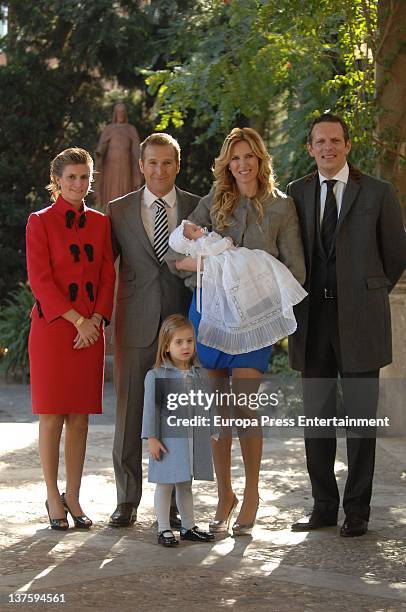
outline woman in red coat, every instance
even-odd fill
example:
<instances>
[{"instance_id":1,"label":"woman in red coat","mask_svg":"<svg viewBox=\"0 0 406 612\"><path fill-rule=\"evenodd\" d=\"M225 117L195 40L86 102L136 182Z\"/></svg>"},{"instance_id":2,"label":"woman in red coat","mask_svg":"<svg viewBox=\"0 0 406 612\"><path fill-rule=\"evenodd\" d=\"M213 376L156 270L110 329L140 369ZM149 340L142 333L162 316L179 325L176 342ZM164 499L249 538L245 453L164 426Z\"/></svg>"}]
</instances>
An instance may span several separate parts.
<instances>
[{"instance_id":1,"label":"woman in red coat","mask_svg":"<svg viewBox=\"0 0 406 612\"><path fill-rule=\"evenodd\" d=\"M76 527L88 528L93 523L83 512L79 502L79 495L86 445L89 413L101 413L104 363L104 342L103 321L109 322L112 312L115 276L109 218L87 207L83 199L88 193L93 173L93 160L85 150L77 148L63 150L51 163L49 191L54 202L51 206L30 215L27 226L27 263L29 282L36 300L32 313L29 346L31 385L33 413L39 414L39 450L47 491L46 505L51 525L53 529L68 529L67 512L71 514ZM61 496L57 487L60 437L65 422L66 493Z\"/></svg>"}]
</instances>

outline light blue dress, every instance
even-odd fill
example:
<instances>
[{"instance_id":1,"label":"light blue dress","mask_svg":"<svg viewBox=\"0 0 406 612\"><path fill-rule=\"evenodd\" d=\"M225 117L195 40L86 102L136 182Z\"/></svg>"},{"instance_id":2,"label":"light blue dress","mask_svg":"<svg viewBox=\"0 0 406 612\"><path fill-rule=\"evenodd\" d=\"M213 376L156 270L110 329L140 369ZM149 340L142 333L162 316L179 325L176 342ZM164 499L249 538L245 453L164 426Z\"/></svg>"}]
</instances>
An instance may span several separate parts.
<instances>
[{"instance_id":1,"label":"light blue dress","mask_svg":"<svg viewBox=\"0 0 406 612\"><path fill-rule=\"evenodd\" d=\"M167 360L161 367L152 369L147 374L145 380L144 407L141 438L156 437L161 441L169 452L162 454L160 462L150 457L148 472L148 481L158 483L173 483L189 481L193 478L199 480L213 480L213 472L210 437L212 432L208 411L201 407L188 406L174 410L168 409L167 398L169 393L187 393L191 390L211 393L210 383L206 371L199 366L193 365L190 370L180 370ZM174 426L168 425L168 417L189 417L206 417L205 425L190 427Z\"/></svg>"}]
</instances>

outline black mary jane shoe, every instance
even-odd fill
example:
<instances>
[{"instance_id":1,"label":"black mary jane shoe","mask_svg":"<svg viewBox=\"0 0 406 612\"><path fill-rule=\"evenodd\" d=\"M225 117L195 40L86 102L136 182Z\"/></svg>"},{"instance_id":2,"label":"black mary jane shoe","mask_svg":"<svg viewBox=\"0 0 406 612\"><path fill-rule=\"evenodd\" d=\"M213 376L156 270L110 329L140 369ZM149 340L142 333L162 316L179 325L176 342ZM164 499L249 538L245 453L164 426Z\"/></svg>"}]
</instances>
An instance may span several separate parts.
<instances>
[{"instance_id":1,"label":"black mary jane shoe","mask_svg":"<svg viewBox=\"0 0 406 612\"><path fill-rule=\"evenodd\" d=\"M66 512L69 512L74 522L74 527L82 529L86 529L90 528L93 524L92 520L86 515L75 516L70 509L66 501L65 493L61 493L61 500Z\"/></svg>"},{"instance_id":2,"label":"black mary jane shoe","mask_svg":"<svg viewBox=\"0 0 406 612\"><path fill-rule=\"evenodd\" d=\"M49 508L48 501L46 501L45 504L48 515L49 521L51 528L51 529L64 531L68 529L69 525L67 520L66 511L65 512L65 518L51 518L49 511Z\"/></svg>"},{"instance_id":3,"label":"black mary jane shoe","mask_svg":"<svg viewBox=\"0 0 406 612\"><path fill-rule=\"evenodd\" d=\"M158 543L166 547L171 547L175 546L179 544L179 542L175 537L172 531L170 530L163 530L165 531L161 531L158 535Z\"/></svg>"},{"instance_id":4,"label":"black mary jane shoe","mask_svg":"<svg viewBox=\"0 0 406 612\"><path fill-rule=\"evenodd\" d=\"M214 541L215 537L214 533L211 533L199 530L200 529L196 526L188 530L181 528L180 533L180 539L184 540L196 542L209 542Z\"/></svg>"}]
</instances>

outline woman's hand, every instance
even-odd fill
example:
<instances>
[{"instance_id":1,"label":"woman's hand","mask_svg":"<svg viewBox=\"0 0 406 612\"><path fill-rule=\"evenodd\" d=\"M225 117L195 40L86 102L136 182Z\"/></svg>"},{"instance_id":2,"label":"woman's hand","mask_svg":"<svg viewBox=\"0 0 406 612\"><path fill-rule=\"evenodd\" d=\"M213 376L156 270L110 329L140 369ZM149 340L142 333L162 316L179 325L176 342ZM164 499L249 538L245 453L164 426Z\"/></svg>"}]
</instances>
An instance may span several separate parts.
<instances>
[{"instance_id":1,"label":"woman's hand","mask_svg":"<svg viewBox=\"0 0 406 612\"><path fill-rule=\"evenodd\" d=\"M99 329L103 321L103 317L102 315L98 313L94 313L91 318L92 321L96 324Z\"/></svg>"},{"instance_id":2,"label":"woman's hand","mask_svg":"<svg viewBox=\"0 0 406 612\"><path fill-rule=\"evenodd\" d=\"M197 259L189 256L181 260L177 260L176 263L176 268L179 270L183 270L192 272L196 272L197 270ZM204 268L204 262L202 258L201 262L201 266L200 269L203 270Z\"/></svg>"},{"instance_id":3,"label":"woman's hand","mask_svg":"<svg viewBox=\"0 0 406 612\"><path fill-rule=\"evenodd\" d=\"M78 326L75 326L78 332L74 340L73 348L78 349L85 348L93 345L97 341L100 334L99 327L94 319L84 319L82 323Z\"/></svg>"},{"instance_id":4,"label":"woman's hand","mask_svg":"<svg viewBox=\"0 0 406 612\"><path fill-rule=\"evenodd\" d=\"M162 460L161 459L161 453L166 453L168 452L164 445L156 438L154 437L149 437L148 440L149 451L151 455L152 458L158 461Z\"/></svg>"}]
</instances>

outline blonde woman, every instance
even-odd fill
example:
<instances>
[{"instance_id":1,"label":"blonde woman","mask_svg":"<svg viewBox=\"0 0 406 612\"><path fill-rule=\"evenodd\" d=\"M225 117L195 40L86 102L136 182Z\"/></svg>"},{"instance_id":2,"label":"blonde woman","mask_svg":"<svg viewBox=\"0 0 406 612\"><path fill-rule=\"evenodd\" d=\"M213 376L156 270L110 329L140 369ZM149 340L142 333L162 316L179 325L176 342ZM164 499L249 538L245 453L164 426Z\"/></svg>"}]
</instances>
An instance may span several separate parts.
<instances>
[{"instance_id":1,"label":"blonde woman","mask_svg":"<svg viewBox=\"0 0 406 612\"><path fill-rule=\"evenodd\" d=\"M297 216L293 200L277 189L270 156L260 135L252 128L234 128L225 140L213 168L215 180L212 190L201 201L189 218L193 223L203 226L233 240L234 245L263 250L280 260L300 283L304 283L305 273L302 240ZM209 347L197 342L198 356L203 366L207 368L216 387L225 390L231 377L233 391L250 393L258 389L263 374L267 368L272 347L232 355ZM238 431L245 472L245 486L242 504L232 529L235 536L250 534L254 525L258 506L258 484L262 450L262 432L258 429L252 429L248 432ZM211 531L221 531L228 527L232 514L238 503L231 481L231 452L232 438L229 432L223 432L219 439L213 442L213 457L218 486L218 504L216 514L210 525ZM173 270L185 277L185 283L191 288L196 282L196 276L189 273L196 270L197 260L191 257L181 258L180 254L170 253L167 259ZM196 291L190 309L189 316L198 335L200 316L196 309Z\"/></svg>"}]
</instances>

